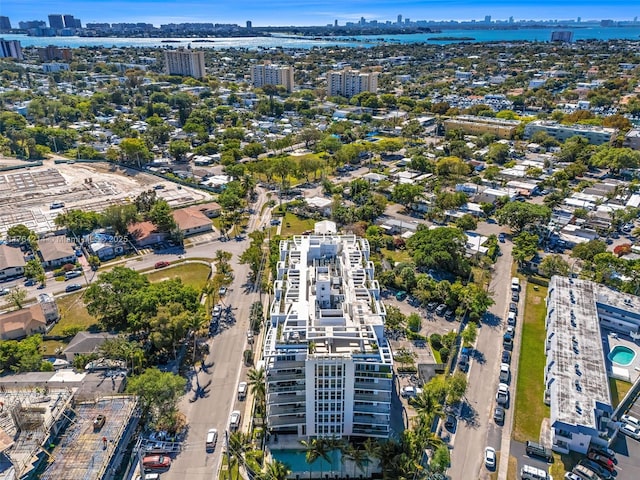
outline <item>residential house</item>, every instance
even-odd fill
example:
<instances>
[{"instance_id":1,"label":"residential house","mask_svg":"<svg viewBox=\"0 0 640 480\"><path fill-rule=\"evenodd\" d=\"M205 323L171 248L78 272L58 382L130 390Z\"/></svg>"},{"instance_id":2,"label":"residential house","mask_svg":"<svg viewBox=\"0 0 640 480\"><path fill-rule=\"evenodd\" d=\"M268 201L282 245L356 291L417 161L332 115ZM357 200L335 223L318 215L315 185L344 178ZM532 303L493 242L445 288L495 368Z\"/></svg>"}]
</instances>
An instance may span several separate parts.
<instances>
[{"instance_id":1,"label":"residential house","mask_svg":"<svg viewBox=\"0 0 640 480\"><path fill-rule=\"evenodd\" d=\"M179 209L173 211L173 217L179 229L184 236L194 235L209 232L213 230L211 219L200 210L199 206L195 206Z\"/></svg>"},{"instance_id":2,"label":"residential house","mask_svg":"<svg viewBox=\"0 0 640 480\"><path fill-rule=\"evenodd\" d=\"M46 237L38 241L39 252L44 267L59 267L66 264L75 264L77 258L75 251L75 244L63 235L57 235L59 236Z\"/></svg>"},{"instance_id":3,"label":"residential house","mask_svg":"<svg viewBox=\"0 0 640 480\"><path fill-rule=\"evenodd\" d=\"M7 279L24 275L24 267L26 263L23 255L20 249L15 247L11 247L2 243L0 246L0 282Z\"/></svg>"},{"instance_id":4,"label":"residential house","mask_svg":"<svg viewBox=\"0 0 640 480\"><path fill-rule=\"evenodd\" d=\"M43 310L39 303L22 309L0 314L0 339L5 340L15 340L24 338L37 333L44 333L46 330L46 320Z\"/></svg>"},{"instance_id":5,"label":"residential house","mask_svg":"<svg viewBox=\"0 0 640 480\"><path fill-rule=\"evenodd\" d=\"M149 221L144 221L131 224L127 227L128 232L136 245L141 248L153 245L161 242L167 239L168 235L167 233L158 231L153 223Z\"/></svg>"},{"instance_id":6,"label":"residential house","mask_svg":"<svg viewBox=\"0 0 640 480\"><path fill-rule=\"evenodd\" d=\"M331 212L331 208L333 201L328 198L319 196L315 196L310 198L305 199L307 206L307 208L311 211L317 212L324 216L330 216Z\"/></svg>"},{"instance_id":7,"label":"residential house","mask_svg":"<svg viewBox=\"0 0 640 480\"><path fill-rule=\"evenodd\" d=\"M90 254L95 255L102 261L112 259L119 255L123 254L125 250L125 244L119 240L116 236L106 233L102 230L97 230L84 237L83 241Z\"/></svg>"},{"instance_id":8,"label":"residential house","mask_svg":"<svg viewBox=\"0 0 640 480\"><path fill-rule=\"evenodd\" d=\"M196 208L206 216L209 218L214 218L220 216L221 212L221 207L218 203L214 202L208 202L210 203L200 204L197 205L193 208Z\"/></svg>"},{"instance_id":9,"label":"residential house","mask_svg":"<svg viewBox=\"0 0 640 480\"><path fill-rule=\"evenodd\" d=\"M117 335L106 333L91 333L83 331L77 333L63 352L68 362L72 363L75 357L79 355L86 355L96 353L101 345L107 340L117 338Z\"/></svg>"}]
</instances>

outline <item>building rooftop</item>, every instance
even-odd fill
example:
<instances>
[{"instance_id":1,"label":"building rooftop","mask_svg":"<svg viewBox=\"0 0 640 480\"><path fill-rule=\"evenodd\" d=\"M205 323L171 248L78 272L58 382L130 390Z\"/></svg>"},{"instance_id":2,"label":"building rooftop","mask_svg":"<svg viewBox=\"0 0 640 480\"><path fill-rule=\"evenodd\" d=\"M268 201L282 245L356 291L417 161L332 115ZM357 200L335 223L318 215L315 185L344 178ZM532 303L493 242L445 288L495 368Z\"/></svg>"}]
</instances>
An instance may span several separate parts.
<instances>
[{"instance_id":1,"label":"building rooftop","mask_svg":"<svg viewBox=\"0 0 640 480\"><path fill-rule=\"evenodd\" d=\"M558 421L575 425L587 425L597 429L595 414L596 402L611 406L611 400L597 309L595 300L598 294L599 286L592 282L555 276L550 281L547 310L547 358L547 382L548 392L551 398L551 423Z\"/></svg>"},{"instance_id":2,"label":"building rooftop","mask_svg":"<svg viewBox=\"0 0 640 480\"><path fill-rule=\"evenodd\" d=\"M11 247L7 245L2 244L0 247L0 270L3 270L7 268L18 267L24 267L26 263L23 255L20 249L15 247Z\"/></svg>"},{"instance_id":3,"label":"building rooftop","mask_svg":"<svg viewBox=\"0 0 640 480\"><path fill-rule=\"evenodd\" d=\"M65 432L59 445L52 451L48 467L40 476L40 480L83 480L87 479L98 480L103 478L122 437L129 424L136 406L136 400L132 397L113 397L95 402L78 404L74 406L75 418ZM99 413L106 416L105 425L99 430L95 431L93 427L93 421ZM103 438L107 439L105 448Z\"/></svg>"},{"instance_id":4,"label":"building rooftop","mask_svg":"<svg viewBox=\"0 0 640 480\"><path fill-rule=\"evenodd\" d=\"M389 346L384 335L384 320L386 312L379 298L379 284L373 277L374 271L373 263L369 259L369 247L368 242L353 235L315 234L295 237L280 242L280 261L277 266L278 276L274 286L274 301L271 307L271 318L274 325L278 323L281 327L270 329L265 346L265 357L275 354L279 349L308 349L309 356L324 357L360 357L391 364L392 360Z\"/></svg>"},{"instance_id":5,"label":"building rooftop","mask_svg":"<svg viewBox=\"0 0 640 480\"><path fill-rule=\"evenodd\" d=\"M74 243L65 236L63 235L57 235L59 236L46 237L38 241L40 252L44 261L53 261L64 258L71 257L75 257L75 252Z\"/></svg>"}]
</instances>

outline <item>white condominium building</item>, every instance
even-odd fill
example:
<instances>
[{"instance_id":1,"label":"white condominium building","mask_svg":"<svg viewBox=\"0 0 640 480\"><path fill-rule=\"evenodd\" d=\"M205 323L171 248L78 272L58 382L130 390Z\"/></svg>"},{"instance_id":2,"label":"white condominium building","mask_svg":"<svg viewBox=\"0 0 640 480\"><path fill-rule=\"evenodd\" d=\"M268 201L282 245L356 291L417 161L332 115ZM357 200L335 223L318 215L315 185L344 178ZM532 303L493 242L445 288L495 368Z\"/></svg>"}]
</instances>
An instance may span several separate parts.
<instances>
[{"instance_id":1,"label":"white condominium building","mask_svg":"<svg viewBox=\"0 0 640 480\"><path fill-rule=\"evenodd\" d=\"M203 78L206 74L205 69L204 52L184 49L177 50L164 50L165 69L166 73L173 75L191 76L195 78Z\"/></svg>"},{"instance_id":2,"label":"white condominium building","mask_svg":"<svg viewBox=\"0 0 640 480\"><path fill-rule=\"evenodd\" d=\"M257 65L253 65L250 70L251 76L251 81L254 87L261 87L265 85L283 85L289 93L294 89L294 68L290 66L284 66L266 63L268 64Z\"/></svg>"},{"instance_id":3,"label":"white condominium building","mask_svg":"<svg viewBox=\"0 0 640 480\"><path fill-rule=\"evenodd\" d=\"M340 95L348 98L363 92L368 91L373 93L377 93L378 83L378 72L362 73L356 70L346 68L341 71L331 71L327 73L327 94L330 96Z\"/></svg>"},{"instance_id":4,"label":"white condominium building","mask_svg":"<svg viewBox=\"0 0 640 480\"><path fill-rule=\"evenodd\" d=\"M352 235L314 234L281 241L273 301L270 310L270 325L265 339L264 354L268 424L272 433L296 435L300 437L388 437L393 379L391 350L384 335L385 308L380 299L380 287L374 276L374 264L369 259L370 248L367 240Z\"/></svg>"}]
</instances>

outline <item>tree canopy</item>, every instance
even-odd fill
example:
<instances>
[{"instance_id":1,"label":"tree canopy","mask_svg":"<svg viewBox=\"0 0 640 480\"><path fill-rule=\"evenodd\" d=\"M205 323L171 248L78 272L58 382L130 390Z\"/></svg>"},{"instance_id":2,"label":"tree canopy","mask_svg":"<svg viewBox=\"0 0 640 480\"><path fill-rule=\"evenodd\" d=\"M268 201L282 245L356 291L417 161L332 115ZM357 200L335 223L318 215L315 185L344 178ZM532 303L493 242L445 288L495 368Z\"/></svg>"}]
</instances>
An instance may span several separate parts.
<instances>
[{"instance_id":1,"label":"tree canopy","mask_svg":"<svg viewBox=\"0 0 640 480\"><path fill-rule=\"evenodd\" d=\"M463 276L468 274L470 266L465 256L466 236L459 228L443 227L430 229L420 226L414 235L408 239L407 246L412 256L416 266L447 271L455 275Z\"/></svg>"},{"instance_id":2,"label":"tree canopy","mask_svg":"<svg viewBox=\"0 0 640 480\"><path fill-rule=\"evenodd\" d=\"M551 209L544 205L539 205L527 202L509 202L496 212L496 217L500 224L505 224L509 226L514 233L518 233L536 226L545 224L551 219Z\"/></svg>"}]
</instances>

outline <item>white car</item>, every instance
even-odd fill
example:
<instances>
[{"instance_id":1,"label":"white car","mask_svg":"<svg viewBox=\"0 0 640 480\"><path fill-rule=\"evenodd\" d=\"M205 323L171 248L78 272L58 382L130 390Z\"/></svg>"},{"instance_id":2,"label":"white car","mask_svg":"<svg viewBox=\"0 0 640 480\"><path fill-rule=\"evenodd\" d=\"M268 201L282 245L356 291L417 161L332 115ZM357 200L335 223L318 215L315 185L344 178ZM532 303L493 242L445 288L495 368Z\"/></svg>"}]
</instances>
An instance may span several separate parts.
<instances>
[{"instance_id":1,"label":"white car","mask_svg":"<svg viewBox=\"0 0 640 480\"><path fill-rule=\"evenodd\" d=\"M230 430L234 431L236 430L240 427L241 413L240 411L236 410L234 410L231 414L229 420L229 424Z\"/></svg>"},{"instance_id":2,"label":"white car","mask_svg":"<svg viewBox=\"0 0 640 480\"><path fill-rule=\"evenodd\" d=\"M500 383L496 394L496 402L500 405L505 405L508 403L509 399L509 389L508 385L504 383Z\"/></svg>"},{"instance_id":3,"label":"white car","mask_svg":"<svg viewBox=\"0 0 640 480\"><path fill-rule=\"evenodd\" d=\"M239 400L244 400L246 397L248 389L248 385L247 382L240 382L238 386L237 394Z\"/></svg>"},{"instance_id":4,"label":"white car","mask_svg":"<svg viewBox=\"0 0 640 480\"><path fill-rule=\"evenodd\" d=\"M500 382L505 384L509 382L510 378L510 369L509 364L505 363L501 363L500 368L499 380Z\"/></svg>"},{"instance_id":5,"label":"white car","mask_svg":"<svg viewBox=\"0 0 640 480\"><path fill-rule=\"evenodd\" d=\"M484 453L484 461L487 468L492 469L496 467L496 452L494 448L490 447L486 447Z\"/></svg>"},{"instance_id":6,"label":"white car","mask_svg":"<svg viewBox=\"0 0 640 480\"><path fill-rule=\"evenodd\" d=\"M640 422L637 418L630 415L622 415L621 420L621 422L631 425L635 427L640 427Z\"/></svg>"},{"instance_id":7,"label":"white car","mask_svg":"<svg viewBox=\"0 0 640 480\"><path fill-rule=\"evenodd\" d=\"M637 427L626 423L621 426L619 430L620 432L637 440L640 440L640 427Z\"/></svg>"}]
</instances>

